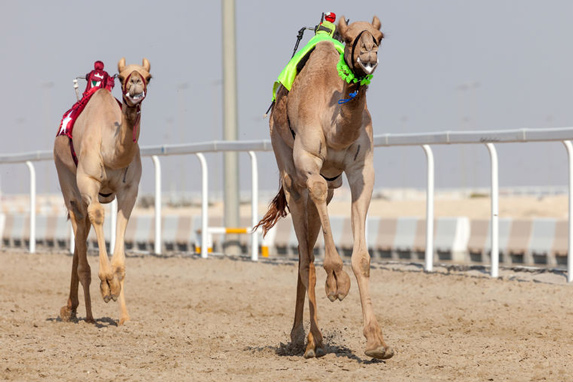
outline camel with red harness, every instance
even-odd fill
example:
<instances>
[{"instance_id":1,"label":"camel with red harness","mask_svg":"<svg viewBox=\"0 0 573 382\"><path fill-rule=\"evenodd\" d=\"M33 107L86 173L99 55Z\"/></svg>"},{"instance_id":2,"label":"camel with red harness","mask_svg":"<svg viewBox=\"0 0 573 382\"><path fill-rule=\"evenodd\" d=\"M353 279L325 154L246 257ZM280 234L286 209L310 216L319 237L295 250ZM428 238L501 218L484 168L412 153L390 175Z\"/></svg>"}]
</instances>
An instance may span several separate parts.
<instances>
[{"instance_id":1,"label":"camel with red harness","mask_svg":"<svg viewBox=\"0 0 573 382\"><path fill-rule=\"evenodd\" d=\"M320 39L305 58L306 62L292 83L283 82L275 87L276 94L270 118L270 135L280 174L280 188L268 211L259 224L265 233L290 210L298 243L299 265L294 323L291 332L292 346L304 348L305 336L303 321L305 295L309 295L310 329L304 354L305 358L323 356L325 352L322 335L318 325L317 302L315 294L316 274L313 249L321 229L325 245L324 268L327 274L325 287L327 297L332 301L344 299L349 292L350 278L343 268L343 262L336 250L328 214L327 206L333 196L334 190L342 185L342 173L346 174L352 197L351 216L354 243L351 260L352 269L357 280L362 307L366 344L365 355L383 360L392 357L394 352L385 342L374 312L369 290L370 258L365 238L365 222L374 184L372 123L366 100L367 89L378 62L378 49L383 37L380 20L375 15L373 21L347 24L343 16L337 24L344 46L334 39L319 37L319 27L316 38ZM278 79L288 78L282 72Z\"/></svg>"},{"instance_id":2,"label":"camel with red harness","mask_svg":"<svg viewBox=\"0 0 573 382\"><path fill-rule=\"evenodd\" d=\"M123 102L116 100L110 91L113 86L113 77L101 78L101 82L88 83L84 97L79 103L83 103L81 112L73 124L73 132L62 125L54 144L54 158L61 189L73 228L75 239L69 298L67 304L61 308L60 316L63 321L75 320L79 303L77 286L81 283L84 291L87 322L94 323L90 295L91 270L87 258L87 237L92 224L95 230L99 249L99 265L100 291L105 302L120 300L120 325L129 320L124 293L125 267L124 236L127 224L136 201L142 170L138 140L140 132L141 104L147 94L147 86L151 78L149 61L144 58L141 65L126 65L123 57L118 64L118 78L121 82ZM111 261L108 257L103 229L104 217L103 203L109 203L116 198L118 208L116 242Z\"/></svg>"}]
</instances>

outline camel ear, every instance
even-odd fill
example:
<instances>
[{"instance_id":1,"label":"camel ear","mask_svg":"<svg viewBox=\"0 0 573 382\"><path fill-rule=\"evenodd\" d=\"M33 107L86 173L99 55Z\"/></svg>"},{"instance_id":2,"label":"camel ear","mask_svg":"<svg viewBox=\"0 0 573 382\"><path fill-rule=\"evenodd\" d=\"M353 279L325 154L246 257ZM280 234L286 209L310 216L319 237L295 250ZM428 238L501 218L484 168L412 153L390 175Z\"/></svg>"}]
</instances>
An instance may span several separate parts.
<instances>
[{"instance_id":1,"label":"camel ear","mask_svg":"<svg viewBox=\"0 0 573 382\"><path fill-rule=\"evenodd\" d=\"M343 16L339 19L338 26L338 31L343 38L345 38L348 27L346 20L344 16Z\"/></svg>"},{"instance_id":2,"label":"camel ear","mask_svg":"<svg viewBox=\"0 0 573 382\"><path fill-rule=\"evenodd\" d=\"M123 59L122 57L118 63L118 72L120 73L124 70L125 66L125 59L123 56Z\"/></svg>"},{"instance_id":3,"label":"camel ear","mask_svg":"<svg viewBox=\"0 0 573 382\"><path fill-rule=\"evenodd\" d=\"M378 17L376 16L374 16L373 19L372 24L375 29L380 30L381 26L381 23Z\"/></svg>"},{"instance_id":4,"label":"camel ear","mask_svg":"<svg viewBox=\"0 0 573 382\"><path fill-rule=\"evenodd\" d=\"M145 70L149 73L150 71L150 65L149 61L145 58L143 58L142 63Z\"/></svg>"}]
</instances>

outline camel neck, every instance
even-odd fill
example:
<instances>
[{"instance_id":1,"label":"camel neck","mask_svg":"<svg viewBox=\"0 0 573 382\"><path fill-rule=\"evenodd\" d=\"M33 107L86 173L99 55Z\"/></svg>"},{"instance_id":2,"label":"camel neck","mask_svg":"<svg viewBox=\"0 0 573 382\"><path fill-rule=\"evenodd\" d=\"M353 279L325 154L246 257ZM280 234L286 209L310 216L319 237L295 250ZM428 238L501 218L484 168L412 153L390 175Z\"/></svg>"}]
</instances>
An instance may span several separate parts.
<instances>
[{"instance_id":1,"label":"camel neck","mask_svg":"<svg viewBox=\"0 0 573 382\"><path fill-rule=\"evenodd\" d=\"M132 142L136 142L139 136L139 127L140 123L141 109L139 104L133 107L129 106L124 102L122 105L122 113L126 129L125 134L127 136L129 132L130 134Z\"/></svg>"},{"instance_id":2,"label":"camel neck","mask_svg":"<svg viewBox=\"0 0 573 382\"><path fill-rule=\"evenodd\" d=\"M349 99L347 102L340 104L340 112L339 125L344 127L340 132L345 136L350 135L353 139L356 134L358 134L363 124L363 114L366 107L366 94L367 86L361 86L357 84L345 84L343 92L343 99ZM351 93L357 92L352 99L351 97Z\"/></svg>"},{"instance_id":3,"label":"camel neck","mask_svg":"<svg viewBox=\"0 0 573 382\"><path fill-rule=\"evenodd\" d=\"M344 115L344 111L351 111L355 109L359 111L364 109L364 104L366 97L365 97L367 86L362 86L358 84L353 83L349 84L345 83L344 88L342 92L343 96L339 103L342 107L342 112Z\"/></svg>"}]
</instances>

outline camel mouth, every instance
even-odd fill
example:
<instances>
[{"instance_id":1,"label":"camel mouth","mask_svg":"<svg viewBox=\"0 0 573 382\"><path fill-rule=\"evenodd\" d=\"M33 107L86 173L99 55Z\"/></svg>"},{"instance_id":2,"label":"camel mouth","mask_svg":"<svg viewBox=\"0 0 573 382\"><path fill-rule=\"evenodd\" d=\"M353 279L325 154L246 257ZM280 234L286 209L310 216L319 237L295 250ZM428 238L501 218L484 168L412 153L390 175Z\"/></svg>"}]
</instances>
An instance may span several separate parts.
<instances>
[{"instance_id":1,"label":"camel mouth","mask_svg":"<svg viewBox=\"0 0 573 382\"><path fill-rule=\"evenodd\" d=\"M137 104L141 102L145 97L145 92L140 92L142 93L132 95L128 92L127 94L126 92L126 98L133 104Z\"/></svg>"},{"instance_id":2,"label":"camel mouth","mask_svg":"<svg viewBox=\"0 0 573 382\"><path fill-rule=\"evenodd\" d=\"M363 71L368 75L372 74L377 67L379 62L378 57L375 63L367 62L369 63L364 64L360 58L359 56L357 59L357 61Z\"/></svg>"}]
</instances>

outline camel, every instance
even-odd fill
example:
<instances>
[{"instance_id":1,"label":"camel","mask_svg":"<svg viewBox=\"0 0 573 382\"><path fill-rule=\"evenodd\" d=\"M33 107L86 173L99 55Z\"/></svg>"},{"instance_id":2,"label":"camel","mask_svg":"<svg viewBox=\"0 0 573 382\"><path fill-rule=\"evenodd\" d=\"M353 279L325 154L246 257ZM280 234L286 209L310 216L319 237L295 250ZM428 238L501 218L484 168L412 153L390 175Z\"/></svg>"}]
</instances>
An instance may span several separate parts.
<instances>
[{"instance_id":1,"label":"camel","mask_svg":"<svg viewBox=\"0 0 573 382\"><path fill-rule=\"evenodd\" d=\"M370 259L365 238L365 222L374 184L372 123L366 100L367 85L378 63L378 49L383 36L380 20L375 15L372 22L356 22L348 24L342 16L337 27L345 44L343 58L348 67L343 71L348 80L341 79L337 66L341 58L332 41L322 41L317 44L293 82L289 92L284 86L278 89L269 122L271 140L280 175L280 189L260 223L264 234L282 217L290 211L298 243L299 263L294 322L291 332L291 346L304 350L304 358L319 357L325 354L323 339L318 323L315 291L316 277L313 249L322 226L325 246L324 266L327 276L325 290L330 301L343 300L350 290L350 278L343 268L343 262L335 248L327 208L335 189L342 185L341 173L346 173L352 196L351 217L354 243L351 260L352 268L358 284L364 323L363 333L367 341L365 354L376 359L388 359L395 353L385 342L374 312L369 290ZM309 296L310 327L306 349L303 321L305 294Z\"/></svg>"},{"instance_id":2,"label":"camel","mask_svg":"<svg viewBox=\"0 0 573 382\"><path fill-rule=\"evenodd\" d=\"M87 237L92 224L95 230L99 249L99 265L100 291L105 302L119 299L120 311L119 325L123 325L130 318L126 307L124 291L125 269L124 234L137 197L142 170L138 140L140 133L140 105L146 95L147 85L151 79L149 61L144 58L141 65L126 65L124 57L118 63L118 76L122 86L123 100L121 107L108 89L100 89L95 92L76 121L73 131L73 140L63 135L57 136L54 145L54 158L60 185L75 237L70 291L67 304L59 310L62 321L76 320L78 304L78 282L82 285L85 297L86 319L87 323L95 323L92 312L90 295L91 269L87 259ZM111 261L108 257L103 229L104 217L103 203L109 203L116 198L118 209L116 242ZM74 160L74 148L77 159L77 165Z\"/></svg>"}]
</instances>

